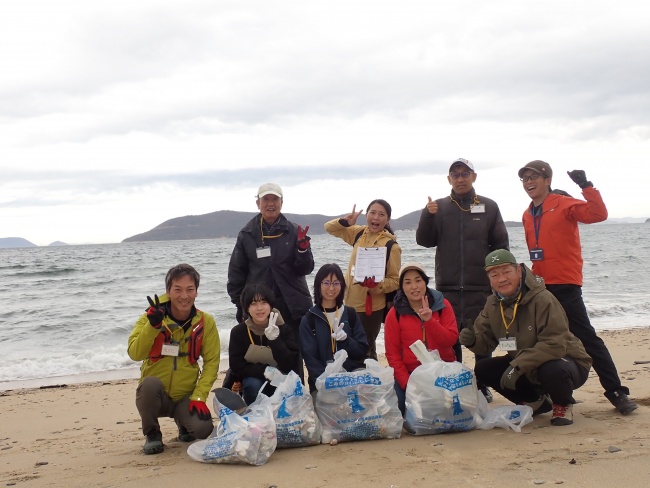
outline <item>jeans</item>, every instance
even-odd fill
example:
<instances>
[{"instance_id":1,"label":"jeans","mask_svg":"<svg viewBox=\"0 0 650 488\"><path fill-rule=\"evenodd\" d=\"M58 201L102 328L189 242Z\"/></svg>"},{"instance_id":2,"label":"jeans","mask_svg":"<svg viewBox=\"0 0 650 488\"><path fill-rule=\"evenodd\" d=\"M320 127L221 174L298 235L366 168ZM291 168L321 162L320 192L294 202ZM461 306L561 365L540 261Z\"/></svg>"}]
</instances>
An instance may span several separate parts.
<instances>
[{"instance_id":1,"label":"jeans","mask_svg":"<svg viewBox=\"0 0 650 488\"><path fill-rule=\"evenodd\" d=\"M394 384L394 389L396 393L398 401L398 406L401 413L404 418L405 414L405 390L401 388L401 387L397 381L395 381Z\"/></svg>"},{"instance_id":2,"label":"jeans","mask_svg":"<svg viewBox=\"0 0 650 488\"><path fill-rule=\"evenodd\" d=\"M249 405L254 402L261 388L265 381L255 377L244 377L242 380L242 389L244 401Z\"/></svg>"}]
</instances>

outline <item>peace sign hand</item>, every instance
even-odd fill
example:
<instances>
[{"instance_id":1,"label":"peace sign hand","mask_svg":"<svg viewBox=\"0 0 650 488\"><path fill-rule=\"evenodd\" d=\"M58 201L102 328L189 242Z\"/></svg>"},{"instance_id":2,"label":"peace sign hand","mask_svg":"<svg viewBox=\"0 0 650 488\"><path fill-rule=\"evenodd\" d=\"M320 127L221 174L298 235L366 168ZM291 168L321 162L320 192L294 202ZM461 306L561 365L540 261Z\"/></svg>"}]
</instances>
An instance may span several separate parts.
<instances>
[{"instance_id":1,"label":"peace sign hand","mask_svg":"<svg viewBox=\"0 0 650 488\"><path fill-rule=\"evenodd\" d=\"M158 296L154 294L155 302L150 298L152 297L147 296L147 299L150 305L146 312L147 313L147 317L152 327L158 329L161 327L163 318L165 314L165 310L161 304Z\"/></svg>"},{"instance_id":2,"label":"peace sign hand","mask_svg":"<svg viewBox=\"0 0 650 488\"><path fill-rule=\"evenodd\" d=\"M418 310L418 314L421 319L423 322L427 322L431 319L432 315L432 311L429 306L428 296L424 295L422 298L422 306L423 307Z\"/></svg>"},{"instance_id":3,"label":"peace sign hand","mask_svg":"<svg viewBox=\"0 0 650 488\"><path fill-rule=\"evenodd\" d=\"M344 328L344 323L339 324L338 319L338 317L335 321L332 331L331 337L337 341L343 341L347 339L347 333L343 330Z\"/></svg>"},{"instance_id":4,"label":"peace sign hand","mask_svg":"<svg viewBox=\"0 0 650 488\"><path fill-rule=\"evenodd\" d=\"M354 204L353 208L351 213L342 218L347 221L350 226L355 225L358 217L363 213L363 209L362 209L358 212L356 212L356 204Z\"/></svg>"}]
</instances>

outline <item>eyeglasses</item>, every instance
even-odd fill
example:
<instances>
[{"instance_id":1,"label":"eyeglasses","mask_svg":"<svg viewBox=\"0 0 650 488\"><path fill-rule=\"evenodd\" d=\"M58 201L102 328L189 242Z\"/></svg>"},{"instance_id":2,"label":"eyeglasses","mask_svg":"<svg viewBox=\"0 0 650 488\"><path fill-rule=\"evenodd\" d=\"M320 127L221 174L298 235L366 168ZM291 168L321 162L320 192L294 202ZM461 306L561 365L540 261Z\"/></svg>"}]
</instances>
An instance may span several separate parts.
<instances>
[{"instance_id":1,"label":"eyeglasses","mask_svg":"<svg viewBox=\"0 0 650 488\"><path fill-rule=\"evenodd\" d=\"M462 176L462 178L466 179L469 178L472 173L473 172L467 171L460 173L452 172L450 173L450 177L455 180Z\"/></svg>"},{"instance_id":2,"label":"eyeglasses","mask_svg":"<svg viewBox=\"0 0 650 488\"><path fill-rule=\"evenodd\" d=\"M323 286L328 288L331 286L335 287L333 288L338 288L341 286L341 282L339 281L333 281L325 280L321 282L321 286Z\"/></svg>"},{"instance_id":3,"label":"eyeglasses","mask_svg":"<svg viewBox=\"0 0 650 488\"><path fill-rule=\"evenodd\" d=\"M528 176L523 176L525 177L520 178L521 182L525 183L528 181L534 181L541 177L542 177L542 175L537 173L535 173Z\"/></svg>"}]
</instances>

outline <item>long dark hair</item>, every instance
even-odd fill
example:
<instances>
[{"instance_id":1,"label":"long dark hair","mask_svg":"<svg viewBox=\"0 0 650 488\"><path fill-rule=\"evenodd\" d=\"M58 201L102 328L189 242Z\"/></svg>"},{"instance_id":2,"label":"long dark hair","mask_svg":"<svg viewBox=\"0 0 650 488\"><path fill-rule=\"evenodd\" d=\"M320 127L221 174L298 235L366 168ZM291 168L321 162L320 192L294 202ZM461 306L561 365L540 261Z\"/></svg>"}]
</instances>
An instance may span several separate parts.
<instances>
[{"instance_id":1,"label":"long dark hair","mask_svg":"<svg viewBox=\"0 0 650 488\"><path fill-rule=\"evenodd\" d=\"M330 263L322 266L321 267L316 274L314 280L314 300L317 306L321 306L322 300L321 283L330 275L334 275L337 280L341 283L340 293L336 296L336 303L337 307L341 307L343 305L343 301L346 288L346 284L344 278L341 268L335 263Z\"/></svg>"},{"instance_id":2,"label":"long dark hair","mask_svg":"<svg viewBox=\"0 0 650 488\"><path fill-rule=\"evenodd\" d=\"M388 217L388 220L390 220L391 216L392 209L389 203L386 201L382 199L376 199L372 201L371 201L366 210L366 215L372 205L377 204L381 205L385 210ZM390 226L388 221L385 226L385 230L386 228L390 233L394 235L395 234L391 227Z\"/></svg>"}]
</instances>

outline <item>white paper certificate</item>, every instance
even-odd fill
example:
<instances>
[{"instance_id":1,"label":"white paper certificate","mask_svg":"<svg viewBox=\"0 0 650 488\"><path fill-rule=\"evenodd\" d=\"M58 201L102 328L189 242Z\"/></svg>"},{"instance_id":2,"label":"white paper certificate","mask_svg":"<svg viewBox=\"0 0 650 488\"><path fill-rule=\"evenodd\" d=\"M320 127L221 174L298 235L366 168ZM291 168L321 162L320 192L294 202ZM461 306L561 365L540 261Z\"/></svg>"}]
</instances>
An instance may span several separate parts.
<instances>
[{"instance_id":1,"label":"white paper certificate","mask_svg":"<svg viewBox=\"0 0 650 488\"><path fill-rule=\"evenodd\" d=\"M386 258L387 247L359 247L357 250L354 274L354 282L362 282L365 277L370 277L374 276L377 283L381 282L385 278Z\"/></svg>"}]
</instances>

